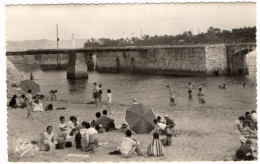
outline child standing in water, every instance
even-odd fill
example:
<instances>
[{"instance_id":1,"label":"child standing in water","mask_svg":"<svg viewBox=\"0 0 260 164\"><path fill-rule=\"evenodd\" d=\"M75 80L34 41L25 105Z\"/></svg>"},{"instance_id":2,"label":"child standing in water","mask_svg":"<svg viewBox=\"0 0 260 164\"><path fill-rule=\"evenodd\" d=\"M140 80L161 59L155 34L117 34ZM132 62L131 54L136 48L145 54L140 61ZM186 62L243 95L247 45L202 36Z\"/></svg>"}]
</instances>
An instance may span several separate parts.
<instances>
[{"instance_id":1,"label":"child standing in water","mask_svg":"<svg viewBox=\"0 0 260 164\"><path fill-rule=\"evenodd\" d=\"M193 87L189 81L188 91L189 95L189 97L192 97L192 93L191 95L193 88Z\"/></svg>"},{"instance_id":2,"label":"child standing in water","mask_svg":"<svg viewBox=\"0 0 260 164\"><path fill-rule=\"evenodd\" d=\"M112 94L110 89L107 89L107 99L106 106L107 112L108 110L111 115L111 108L112 98Z\"/></svg>"},{"instance_id":3,"label":"child standing in water","mask_svg":"<svg viewBox=\"0 0 260 164\"><path fill-rule=\"evenodd\" d=\"M202 86L199 86L198 98L201 109L203 108L204 110L204 105L206 102L204 96L205 95L203 89L202 91Z\"/></svg>"},{"instance_id":4,"label":"child standing in water","mask_svg":"<svg viewBox=\"0 0 260 164\"><path fill-rule=\"evenodd\" d=\"M100 106L99 105L99 100L100 102L99 96L100 96L99 92L99 88L97 84L98 83L94 83L93 93L93 97L95 101L96 107Z\"/></svg>"},{"instance_id":5,"label":"child standing in water","mask_svg":"<svg viewBox=\"0 0 260 164\"><path fill-rule=\"evenodd\" d=\"M170 106L174 106L173 107L176 105L175 100L175 96L173 90L173 89L168 86L167 87L169 88L170 94Z\"/></svg>"}]
</instances>

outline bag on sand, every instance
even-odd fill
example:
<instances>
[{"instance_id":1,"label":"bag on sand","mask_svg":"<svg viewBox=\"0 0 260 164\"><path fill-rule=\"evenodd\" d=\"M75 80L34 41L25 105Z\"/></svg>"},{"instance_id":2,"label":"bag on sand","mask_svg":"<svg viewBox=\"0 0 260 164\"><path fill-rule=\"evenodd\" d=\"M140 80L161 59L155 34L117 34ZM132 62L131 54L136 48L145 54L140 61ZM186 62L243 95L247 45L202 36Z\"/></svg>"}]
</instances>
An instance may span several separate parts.
<instances>
[{"instance_id":1,"label":"bag on sand","mask_svg":"<svg viewBox=\"0 0 260 164\"><path fill-rule=\"evenodd\" d=\"M53 110L53 106L54 105L50 104L46 106L45 109L46 110Z\"/></svg>"},{"instance_id":2,"label":"bag on sand","mask_svg":"<svg viewBox=\"0 0 260 164\"><path fill-rule=\"evenodd\" d=\"M65 143L65 147L72 147L72 142L69 141Z\"/></svg>"},{"instance_id":3,"label":"bag on sand","mask_svg":"<svg viewBox=\"0 0 260 164\"><path fill-rule=\"evenodd\" d=\"M54 148L59 149L64 149L64 147L63 143L59 143L55 145L57 146Z\"/></svg>"}]
</instances>

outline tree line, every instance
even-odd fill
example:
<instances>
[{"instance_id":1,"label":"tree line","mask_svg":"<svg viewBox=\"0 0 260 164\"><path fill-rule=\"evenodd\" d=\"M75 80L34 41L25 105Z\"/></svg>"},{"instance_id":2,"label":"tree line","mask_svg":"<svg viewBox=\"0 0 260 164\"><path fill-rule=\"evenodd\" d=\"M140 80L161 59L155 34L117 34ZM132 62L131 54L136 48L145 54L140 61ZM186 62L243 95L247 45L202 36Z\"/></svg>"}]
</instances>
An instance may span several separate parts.
<instances>
[{"instance_id":1,"label":"tree line","mask_svg":"<svg viewBox=\"0 0 260 164\"><path fill-rule=\"evenodd\" d=\"M205 44L225 44L248 43L256 43L256 27L248 27L232 29L231 31L227 30L223 30L219 28L209 27L207 32L203 33L203 32L196 35L193 35L191 31L186 31L182 34L174 35L169 35L159 36L157 35L153 36L145 35L140 38L135 37L129 38L114 39L106 38L95 39L93 38L89 39L85 42L84 47L102 47L125 46L141 46L164 45L182 45Z\"/></svg>"}]
</instances>

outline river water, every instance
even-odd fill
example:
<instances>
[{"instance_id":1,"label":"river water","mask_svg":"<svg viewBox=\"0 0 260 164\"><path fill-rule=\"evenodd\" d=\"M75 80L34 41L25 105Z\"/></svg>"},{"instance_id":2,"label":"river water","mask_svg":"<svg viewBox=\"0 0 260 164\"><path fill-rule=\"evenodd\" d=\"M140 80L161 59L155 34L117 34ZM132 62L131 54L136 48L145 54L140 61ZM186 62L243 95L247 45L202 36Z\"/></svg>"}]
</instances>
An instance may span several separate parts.
<instances>
[{"instance_id":1,"label":"river water","mask_svg":"<svg viewBox=\"0 0 260 164\"><path fill-rule=\"evenodd\" d=\"M87 103L85 102L93 101L92 97L93 83L96 82L103 85L103 101L106 97L106 89L112 89L112 102L120 104L131 104L133 98L136 98L138 101L151 106L169 106L169 93L167 85L171 85L176 93L176 107L191 107L195 105L197 106L197 96L198 88L200 85L204 87L207 102L212 105L228 105L233 104L234 106L244 104L248 104L248 108L256 109L256 82L254 65L248 70L252 70L249 75L243 76L202 77L181 77L167 76L151 75L129 74L107 73L89 72L89 80L68 80L66 77L67 70L56 70L50 69L44 70L39 67L21 64L16 64L17 69L21 72L26 79L28 79L31 72L34 74L35 82L40 85L42 94L49 96L49 90L58 90L57 96L59 100L82 102ZM194 88L193 97L189 100L187 90L188 82L191 82ZM226 84L226 89L219 89L219 85L224 83ZM244 88L241 84L246 82L246 86Z\"/></svg>"}]
</instances>

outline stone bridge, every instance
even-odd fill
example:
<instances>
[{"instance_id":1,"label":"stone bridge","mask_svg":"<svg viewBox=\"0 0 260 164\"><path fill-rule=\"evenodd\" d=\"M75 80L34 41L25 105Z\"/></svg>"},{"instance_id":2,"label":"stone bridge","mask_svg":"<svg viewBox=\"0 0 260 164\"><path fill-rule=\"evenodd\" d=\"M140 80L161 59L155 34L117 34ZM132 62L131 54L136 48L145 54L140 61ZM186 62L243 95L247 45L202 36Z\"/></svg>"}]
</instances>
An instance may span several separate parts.
<instances>
[{"instance_id":1,"label":"stone bridge","mask_svg":"<svg viewBox=\"0 0 260 164\"><path fill-rule=\"evenodd\" d=\"M47 66L52 64L59 68L63 67L67 67L67 79L73 79L88 78L88 67L90 71L93 68L93 55L95 55L97 60L96 66L96 70L100 72L126 72L131 73L154 74L170 75L193 76L231 75L234 74L247 74L245 55L256 48L256 44L237 44L231 45L217 44L215 45L171 46L141 46L117 47L95 48L69 49L48 49L32 50L12 52L6 52L7 57L17 57L21 56L25 58L31 57L42 66Z\"/></svg>"}]
</instances>

